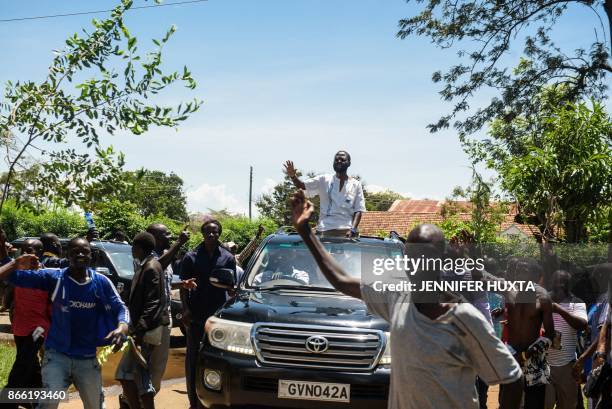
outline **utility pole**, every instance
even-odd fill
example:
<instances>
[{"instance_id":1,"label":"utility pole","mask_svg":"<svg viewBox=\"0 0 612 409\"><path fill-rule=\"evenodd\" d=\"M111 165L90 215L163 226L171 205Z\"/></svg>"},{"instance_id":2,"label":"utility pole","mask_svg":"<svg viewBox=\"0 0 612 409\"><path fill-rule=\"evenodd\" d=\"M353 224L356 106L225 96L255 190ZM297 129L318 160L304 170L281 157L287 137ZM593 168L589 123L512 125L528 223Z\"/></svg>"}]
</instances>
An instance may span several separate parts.
<instances>
[{"instance_id":1,"label":"utility pole","mask_svg":"<svg viewBox=\"0 0 612 409\"><path fill-rule=\"evenodd\" d=\"M250 166L250 173L249 192L249 220L253 219L252 218L252 210L251 212L252 204L252 194L253 174L253 168L254 167Z\"/></svg>"}]
</instances>

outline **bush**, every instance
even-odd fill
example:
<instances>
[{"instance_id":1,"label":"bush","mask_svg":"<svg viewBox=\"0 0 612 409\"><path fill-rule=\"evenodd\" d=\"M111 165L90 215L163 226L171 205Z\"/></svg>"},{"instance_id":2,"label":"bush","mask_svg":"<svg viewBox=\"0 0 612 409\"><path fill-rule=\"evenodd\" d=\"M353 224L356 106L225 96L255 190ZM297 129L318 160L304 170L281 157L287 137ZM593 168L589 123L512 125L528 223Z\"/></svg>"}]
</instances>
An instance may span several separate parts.
<instances>
[{"instance_id":1,"label":"bush","mask_svg":"<svg viewBox=\"0 0 612 409\"><path fill-rule=\"evenodd\" d=\"M272 219L263 217L261 218L250 220L246 217L238 216L225 216L218 219L222 226L221 242L225 242L232 241L236 243L238 247L239 252L254 238L260 223L264 226L264 231L262 238L272 233L278 229L278 226ZM191 237L187 245L190 250L194 249L198 245L202 242L201 225L190 225Z\"/></svg>"},{"instance_id":2,"label":"bush","mask_svg":"<svg viewBox=\"0 0 612 409\"><path fill-rule=\"evenodd\" d=\"M84 234L87 229L87 225L85 221L84 216L76 212L64 209L43 211L42 213L36 214L24 207L17 207L14 202L8 201L4 205L0 219L1 224L6 233L9 240L13 240L20 237L31 236L37 237L46 232L52 232L56 234L60 237L72 237Z\"/></svg>"},{"instance_id":3,"label":"bush","mask_svg":"<svg viewBox=\"0 0 612 409\"><path fill-rule=\"evenodd\" d=\"M240 252L254 237L260 224L264 225L264 232L262 236L263 237L274 232L278 227L276 223L271 219L265 218L250 220L246 217L228 217L220 219L223 229L223 231L221 239L223 242L234 241L237 245Z\"/></svg>"},{"instance_id":4,"label":"bush","mask_svg":"<svg viewBox=\"0 0 612 409\"><path fill-rule=\"evenodd\" d=\"M101 238L111 238L117 230L124 231L130 240L138 233L145 229L147 225L145 219L140 215L136 206L130 202L124 202L116 200L112 200L99 206L99 210L94 215L94 221L99 232Z\"/></svg>"}]
</instances>

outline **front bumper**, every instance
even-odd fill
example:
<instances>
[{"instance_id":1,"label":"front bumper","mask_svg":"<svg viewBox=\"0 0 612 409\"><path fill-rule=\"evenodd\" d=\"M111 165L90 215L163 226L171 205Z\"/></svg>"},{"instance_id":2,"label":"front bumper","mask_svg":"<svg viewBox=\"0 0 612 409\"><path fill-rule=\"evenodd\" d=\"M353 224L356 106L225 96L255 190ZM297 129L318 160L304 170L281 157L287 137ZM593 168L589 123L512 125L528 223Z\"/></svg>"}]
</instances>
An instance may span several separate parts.
<instances>
[{"instance_id":1,"label":"front bumper","mask_svg":"<svg viewBox=\"0 0 612 409\"><path fill-rule=\"evenodd\" d=\"M204 341L199 354L196 385L198 397L203 405L208 408L237 407L255 408L260 407L332 409L330 408L373 409L386 409L388 397L390 372L388 367L378 368L374 372L358 373L275 367L262 367L253 356L242 355L216 349ZM351 384L350 403L287 399L277 398L279 379ZM204 368L214 369L220 372L222 377L222 387L220 391L209 390L203 383Z\"/></svg>"}]
</instances>

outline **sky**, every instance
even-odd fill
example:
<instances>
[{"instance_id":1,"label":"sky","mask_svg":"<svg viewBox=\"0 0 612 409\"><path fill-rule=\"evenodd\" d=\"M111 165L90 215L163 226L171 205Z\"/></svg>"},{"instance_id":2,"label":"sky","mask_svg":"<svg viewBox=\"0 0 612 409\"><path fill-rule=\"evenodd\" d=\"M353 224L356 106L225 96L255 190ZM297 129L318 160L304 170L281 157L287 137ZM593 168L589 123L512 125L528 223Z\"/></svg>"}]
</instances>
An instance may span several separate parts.
<instances>
[{"instance_id":1,"label":"sky","mask_svg":"<svg viewBox=\"0 0 612 409\"><path fill-rule=\"evenodd\" d=\"M455 132L448 130L431 135L425 127L452 107L438 96L439 86L431 82L431 73L459 62L454 50L439 50L425 38L396 39L397 21L418 11L417 3L400 0L213 0L199 3L130 11L125 22L143 50L153 47L149 39L162 37L171 24L178 28L164 51L164 66L168 71L188 66L199 86L193 91L178 87L166 90L157 101L168 105L195 98L205 101L201 109L176 129L157 128L140 137L127 133L102 136L103 143L125 153L127 169L147 168L174 172L184 179L189 212L206 212L211 209L244 213L248 212L249 168L254 167L253 194L255 198L268 191L283 178L282 163L290 158L302 172L330 172L334 153L340 149L350 151L353 163L348 173L360 175L370 190L392 189L412 198L445 199L456 185L467 186L471 177L470 160L462 150ZM55 49L61 49L66 36L89 26L93 17L102 18L104 14L13 22L0 22L0 46L3 51L0 67L0 82L43 78ZM1 1L0 19L80 12L112 8L118 1L38 0ZM589 9L578 9L560 22L555 38L568 48L580 46L579 39L591 38L598 19ZM471 101L474 107L486 102L491 95L484 92ZM517 61L521 54L517 48L506 57L509 62ZM153 3L135 0L136 7Z\"/></svg>"}]
</instances>

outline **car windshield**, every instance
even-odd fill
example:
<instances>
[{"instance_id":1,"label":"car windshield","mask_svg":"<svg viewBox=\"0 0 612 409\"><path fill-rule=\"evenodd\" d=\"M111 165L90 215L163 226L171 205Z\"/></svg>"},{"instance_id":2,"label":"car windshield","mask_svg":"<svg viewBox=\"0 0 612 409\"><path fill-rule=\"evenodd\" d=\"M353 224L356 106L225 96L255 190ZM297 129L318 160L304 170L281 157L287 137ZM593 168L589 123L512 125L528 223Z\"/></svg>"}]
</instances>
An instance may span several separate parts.
<instances>
[{"instance_id":1,"label":"car windshield","mask_svg":"<svg viewBox=\"0 0 612 409\"><path fill-rule=\"evenodd\" d=\"M134 274L134 270L133 259L130 246L125 246L127 250L123 251L116 251L115 249L107 253L113 264L116 268L119 276L125 278L132 278Z\"/></svg>"},{"instance_id":2,"label":"car windshield","mask_svg":"<svg viewBox=\"0 0 612 409\"><path fill-rule=\"evenodd\" d=\"M291 286L298 286L306 288L333 288L320 270L311 254L303 242L298 242L270 243L264 248L255 261L246 281L247 287L269 288ZM343 241L343 242L329 242L323 243L326 249L343 268L354 277L360 277L363 266L371 269L375 258L394 257L401 254L400 247L371 243Z\"/></svg>"}]
</instances>

